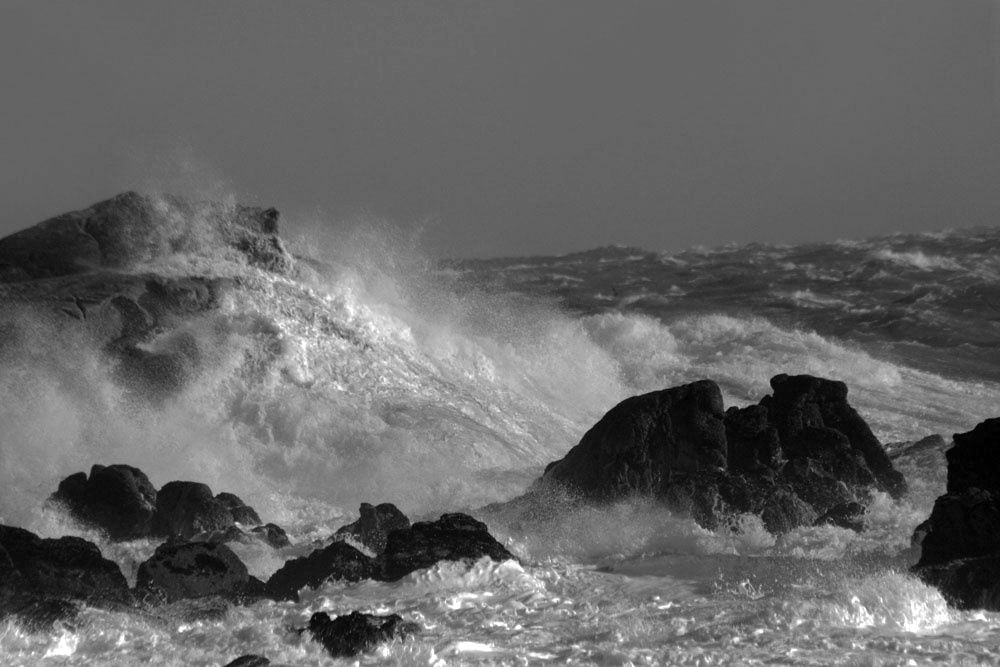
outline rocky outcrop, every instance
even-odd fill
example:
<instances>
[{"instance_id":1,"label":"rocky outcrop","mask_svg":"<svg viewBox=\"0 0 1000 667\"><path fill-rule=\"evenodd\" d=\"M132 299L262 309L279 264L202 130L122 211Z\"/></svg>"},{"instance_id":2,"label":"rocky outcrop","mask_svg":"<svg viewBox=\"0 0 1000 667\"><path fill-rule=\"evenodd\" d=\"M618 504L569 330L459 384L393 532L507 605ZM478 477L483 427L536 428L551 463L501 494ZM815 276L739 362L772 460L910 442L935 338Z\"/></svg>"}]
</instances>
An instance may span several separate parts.
<instances>
[{"instance_id":1,"label":"rocky outcrop","mask_svg":"<svg viewBox=\"0 0 1000 667\"><path fill-rule=\"evenodd\" d=\"M948 463L947 493L936 500L930 518L918 527L913 541L920 544L921 557L913 569L924 581L939 588L951 605L964 609L977 608L1000 611L1000 419L989 419L976 426L972 431L954 435L954 447L945 452Z\"/></svg>"},{"instance_id":2,"label":"rocky outcrop","mask_svg":"<svg viewBox=\"0 0 1000 667\"><path fill-rule=\"evenodd\" d=\"M846 384L806 375L780 375L771 379L773 393L754 405L724 411L721 390L709 379L627 399L610 410L564 458L547 466L539 485L560 485L586 499L601 501L635 495L656 496L673 510L691 515L702 525L713 529L738 513L759 514L770 532L779 533L818 521L859 525L854 521L837 522L846 506L863 505L877 489L898 498L907 489L902 475L896 471L877 438L847 400Z\"/></svg>"},{"instance_id":3,"label":"rocky outcrop","mask_svg":"<svg viewBox=\"0 0 1000 667\"><path fill-rule=\"evenodd\" d=\"M516 558L489 533L485 524L465 514L452 513L443 515L435 522L417 522L409 528L393 531L388 536L385 549L379 558L380 578L387 581L395 581L414 571L432 566L440 561L462 561L471 562L487 557L498 562Z\"/></svg>"},{"instance_id":4,"label":"rocky outcrop","mask_svg":"<svg viewBox=\"0 0 1000 667\"><path fill-rule=\"evenodd\" d=\"M148 478L141 470L127 465L116 464L108 466L96 465L92 466L89 477L81 471L64 479L50 498L50 502L62 505L75 520L102 529L113 540L128 540L149 536L157 499L157 491Z\"/></svg>"},{"instance_id":5,"label":"rocky outcrop","mask_svg":"<svg viewBox=\"0 0 1000 667\"><path fill-rule=\"evenodd\" d=\"M248 262L273 270L286 270L293 263L277 236L279 216L277 210L209 202L195 202L168 195L156 196L126 192L82 210L63 214L0 240L0 284L72 275L104 269L119 270L160 257L191 250L203 251L206 246L229 248L245 257Z\"/></svg>"},{"instance_id":6,"label":"rocky outcrop","mask_svg":"<svg viewBox=\"0 0 1000 667\"><path fill-rule=\"evenodd\" d=\"M147 600L171 602L182 599L218 596L239 601L252 600L263 596L263 583L249 575L246 566L226 545L204 542L195 543L164 544L157 548L152 557L140 565L137 572L136 593Z\"/></svg>"},{"instance_id":7,"label":"rocky outcrop","mask_svg":"<svg viewBox=\"0 0 1000 667\"><path fill-rule=\"evenodd\" d=\"M46 599L83 601L89 604L116 604L132 602L132 596L122 572L115 563L104 558L96 545L77 537L64 537L56 539L44 539L22 528L0 525L0 601L5 601L0 607L7 609Z\"/></svg>"},{"instance_id":8,"label":"rocky outcrop","mask_svg":"<svg viewBox=\"0 0 1000 667\"><path fill-rule=\"evenodd\" d=\"M176 481L166 484L158 492L143 471L130 466L117 464L107 466L93 465L89 477L81 472L65 478L48 500L49 504L64 508L75 520L103 531L113 540L127 540L151 537L161 537L176 541L201 541L222 543L232 541L264 541L277 549L290 544L284 530L274 524L263 525L257 512L235 494L223 492L215 496L208 485L186 481Z\"/></svg>"},{"instance_id":9,"label":"rocky outcrop","mask_svg":"<svg viewBox=\"0 0 1000 667\"><path fill-rule=\"evenodd\" d=\"M455 513L443 515L435 522L421 522L388 533L383 551L371 557L344 542L336 541L303 557L287 561L266 583L267 596L279 600L297 600L299 590L306 586L314 588L329 580L358 581L364 579L395 581L414 571L432 566L441 561L460 561L471 562L487 557L497 561L513 559L513 555L490 535L486 525L467 515Z\"/></svg>"},{"instance_id":10,"label":"rocky outcrop","mask_svg":"<svg viewBox=\"0 0 1000 667\"><path fill-rule=\"evenodd\" d=\"M326 612L315 612L309 620L308 630L315 640L322 644L333 658L352 657L371 650L379 644L397 637L405 637L417 631L416 624L404 622L400 616L395 614L384 616L365 614L355 611L350 614L330 618Z\"/></svg>"},{"instance_id":11,"label":"rocky outcrop","mask_svg":"<svg viewBox=\"0 0 1000 667\"><path fill-rule=\"evenodd\" d=\"M329 580L358 581L371 578L378 578L379 568L375 560L353 547L343 542L334 542L326 547L312 552L307 556L289 560L270 577L266 584L265 591L267 596L276 600L298 600L298 591L304 587L314 588Z\"/></svg>"}]
</instances>

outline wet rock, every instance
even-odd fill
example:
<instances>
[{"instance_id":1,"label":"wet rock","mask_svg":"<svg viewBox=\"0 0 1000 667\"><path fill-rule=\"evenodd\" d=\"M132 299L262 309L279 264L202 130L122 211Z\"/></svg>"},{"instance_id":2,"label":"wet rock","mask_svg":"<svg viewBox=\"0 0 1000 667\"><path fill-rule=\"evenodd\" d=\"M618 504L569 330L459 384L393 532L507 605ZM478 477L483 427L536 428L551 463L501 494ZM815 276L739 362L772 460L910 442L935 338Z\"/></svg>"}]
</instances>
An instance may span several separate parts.
<instances>
[{"instance_id":1,"label":"wet rock","mask_svg":"<svg viewBox=\"0 0 1000 667\"><path fill-rule=\"evenodd\" d=\"M223 492L218 494L215 498L227 508L230 512L234 521L246 526L259 526L263 523L255 510L244 503L242 499L231 493Z\"/></svg>"},{"instance_id":2,"label":"wet rock","mask_svg":"<svg viewBox=\"0 0 1000 667\"><path fill-rule=\"evenodd\" d=\"M360 516L358 520L339 529L335 535L342 538L349 535L361 543L375 554L379 554L384 551L388 535L392 530L410 528L410 521L400 510L390 503L384 503L374 506L368 503L362 503L359 510Z\"/></svg>"},{"instance_id":3,"label":"wet rock","mask_svg":"<svg viewBox=\"0 0 1000 667\"><path fill-rule=\"evenodd\" d=\"M721 392L714 382L704 380L693 383L626 399L610 410L564 458L547 466L543 479L563 484L591 498L611 499L634 494L659 494L667 486L672 475L726 468L728 453Z\"/></svg>"},{"instance_id":4,"label":"wet rock","mask_svg":"<svg viewBox=\"0 0 1000 667\"><path fill-rule=\"evenodd\" d=\"M94 465L91 469L89 478L84 472L77 473L64 479L49 500L66 508L74 519L102 530L113 540L129 540L149 536L158 493L145 474L139 469L127 465L117 464L108 466Z\"/></svg>"},{"instance_id":5,"label":"wet rock","mask_svg":"<svg viewBox=\"0 0 1000 667\"><path fill-rule=\"evenodd\" d=\"M968 558L953 560L942 564L923 566L917 571L921 579L926 583L939 589L949 604L959 609L983 609L993 611L1000 611L1000 555L991 555L977 558Z\"/></svg>"},{"instance_id":6,"label":"wet rock","mask_svg":"<svg viewBox=\"0 0 1000 667\"><path fill-rule=\"evenodd\" d=\"M514 559L513 555L490 535L485 524L467 515L455 513L442 515L436 522L417 522L409 528L396 530L389 534L384 552L379 559L382 579L389 581L395 581L414 571L432 566L440 561L475 561L485 556L497 561Z\"/></svg>"},{"instance_id":7,"label":"wet rock","mask_svg":"<svg viewBox=\"0 0 1000 667\"><path fill-rule=\"evenodd\" d=\"M852 530L856 532L863 532L867 510L865 506L857 502L848 502L834 506L817 519L813 525L832 525Z\"/></svg>"},{"instance_id":8,"label":"wet rock","mask_svg":"<svg viewBox=\"0 0 1000 667\"><path fill-rule=\"evenodd\" d=\"M152 557L140 565L137 573L136 592L147 599L170 602L183 599L217 596L240 601L261 597L263 593L263 584L249 575L246 566L226 545L204 542L177 544L164 544L157 548Z\"/></svg>"},{"instance_id":9,"label":"wet rock","mask_svg":"<svg viewBox=\"0 0 1000 667\"><path fill-rule=\"evenodd\" d=\"M225 543L236 542L247 544L263 542L276 549L282 548L290 545L290 541L285 531L273 523L254 527L250 531L246 531L235 525L229 527L223 530L209 531L196 534L189 539L177 538L170 538L167 542L200 542Z\"/></svg>"},{"instance_id":10,"label":"wet rock","mask_svg":"<svg viewBox=\"0 0 1000 667\"><path fill-rule=\"evenodd\" d=\"M277 236L279 215L277 210L209 202L195 202L168 195L155 196L126 192L82 210L63 214L0 240L0 282L13 282L78 274L101 269L124 269L138 263L174 253L200 249L207 244L229 247L244 256L248 262L269 270L286 270L293 263Z\"/></svg>"},{"instance_id":11,"label":"wet rock","mask_svg":"<svg viewBox=\"0 0 1000 667\"><path fill-rule=\"evenodd\" d=\"M266 657L254 654L248 654L239 657L223 666L226 667L266 667L270 665L270 661Z\"/></svg>"},{"instance_id":12,"label":"wet rock","mask_svg":"<svg viewBox=\"0 0 1000 667\"><path fill-rule=\"evenodd\" d=\"M154 535L169 537L173 536L188 539L199 533L229 529L234 523L233 516L229 508L222 502L216 499L207 485L195 482L183 481L173 481L163 486L158 493L156 509L152 522L152 531Z\"/></svg>"},{"instance_id":13,"label":"wet rock","mask_svg":"<svg viewBox=\"0 0 1000 667\"><path fill-rule=\"evenodd\" d=\"M990 555L1000 555L1000 495L977 488L969 488L960 493L947 494L938 498L935 503L929 521L929 529L921 543L921 558L916 567L940 564L953 560Z\"/></svg>"},{"instance_id":14,"label":"wet rock","mask_svg":"<svg viewBox=\"0 0 1000 667\"><path fill-rule=\"evenodd\" d=\"M377 616L354 611L350 614L331 618L326 612L315 612L310 619L308 629L315 640L322 644L333 658L352 657L371 650L379 644L397 637L404 637L415 632L417 628L416 624L404 622L399 615Z\"/></svg>"},{"instance_id":15,"label":"wet rock","mask_svg":"<svg viewBox=\"0 0 1000 667\"><path fill-rule=\"evenodd\" d=\"M0 570L6 571L0 581L0 597L11 597L24 595L48 598L79 600L94 604L132 602L132 596L125 579L116 563L104 558L96 545L80 538L68 536L56 539L43 539L31 532L20 528L0 525L0 546L4 552L0 556Z\"/></svg>"},{"instance_id":16,"label":"wet rock","mask_svg":"<svg viewBox=\"0 0 1000 667\"><path fill-rule=\"evenodd\" d=\"M251 532L275 549L279 549L290 545L290 540L285 530L273 523L269 523L253 528Z\"/></svg>"},{"instance_id":17,"label":"wet rock","mask_svg":"<svg viewBox=\"0 0 1000 667\"><path fill-rule=\"evenodd\" d=\"M76 620L81 607L79 602L61 598L26 595L22 595L4 599L0 608L0 619L9 617L14 619L22 630L31 633L50 633L56 624L70 625Z\"/></svg>"},{"instance_id":18,"label":"wet rock","mask_svg":"<svg viewBox=\"0 0 1000 667\"><path fill-rule=\"evenodd\" d=\"M777 375L771 381L774 394L753 405L723 411L721 392L713 382L706 380L627 399L608 412L562 460L549 464L534 492L547 485L558 485L586 499L608 500L635 494L659 497L671 510L692 516L700 525L714 530L740 513L760 514L771 532L782 533L800 525L809 525L838 506L869 501L873 492L880 489L897 497L905 491L906 484L865 422L848 403L845 383L804 375Z\"/></svg>"},{"instance_id":19,"label":"wet rock","mask_svg":"<svg viewBox=\"0 0 1000 667\"><path fill-rule=\"evenodd\" d=\"M266 584L265 590L267 597L277 600L298 600L298 591L307 586L313 588L329 580L357 581L378 577L378 568L376 561L348 544L341 542L334 542L326 547L314 551L307 556L289 560L270 577Z\"/></svg>"}]
</instances>

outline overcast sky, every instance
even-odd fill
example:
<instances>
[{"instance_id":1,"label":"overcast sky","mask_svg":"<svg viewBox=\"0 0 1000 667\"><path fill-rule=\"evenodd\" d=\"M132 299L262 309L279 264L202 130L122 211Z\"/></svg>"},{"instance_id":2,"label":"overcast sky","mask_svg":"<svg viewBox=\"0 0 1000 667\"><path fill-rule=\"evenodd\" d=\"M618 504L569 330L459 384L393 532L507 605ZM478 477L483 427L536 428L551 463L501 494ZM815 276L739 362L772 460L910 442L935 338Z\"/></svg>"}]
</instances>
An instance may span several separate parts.
<instances>
[{"instance_id":1,"label":"overcast sky","mask_svg":"<svg viewBox=\"0 0 1000 667\"><path fill-rule=\"evenodd\" d=\"M201 195L233 194L295 215L341 219L367 212L405 226L425 224L425 245L441 256L481 256L564 252L617 242L665 251L731 242L819 240L1000 222L1000 131L996 5L988 0L764 0L455 2L90 1L0 0L0 234L132 188L167 189Z\"/></svg>"}]
</instances>

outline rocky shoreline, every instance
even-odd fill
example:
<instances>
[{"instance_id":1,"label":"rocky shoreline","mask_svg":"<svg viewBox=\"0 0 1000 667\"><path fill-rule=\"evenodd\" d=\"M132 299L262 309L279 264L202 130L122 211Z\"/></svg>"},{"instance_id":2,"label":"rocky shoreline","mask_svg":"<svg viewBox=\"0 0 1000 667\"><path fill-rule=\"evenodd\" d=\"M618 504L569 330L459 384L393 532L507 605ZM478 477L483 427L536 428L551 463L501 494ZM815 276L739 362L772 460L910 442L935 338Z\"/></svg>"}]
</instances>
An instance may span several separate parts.
<instances>
[{"instance_id":1,"label":"rocky shoreline","mask_svg":"<svg viewBox=\"0 0 1000 667\"><path fill-rule=\"evenodd\" d=\"M158 540L153 556L139 564L135 585L130 587L118 564L104 557L95 543L73 536L45 539L20 527L0 526L0 617L14 617L26 629L42 631L75 616L82 605L139 612L181 600L212 598L231 604L298 600L300 592L331 580L392 582L442 561L510 560L516 557L473 515L454 513L414 523L393 504L361 504L358 520L340 528L304 556L287 559L265 582L253 576L229 544L239 542L279 550L291 545L288 534L235 495L196 481L174 480L157 489L141 469L122 463L94 463L89 472L77 472L62 480L45 505L115 542ZM770 380L772 393L751 406L725 408L719 386L709 379L628 398L609 410L561 460L551 462L524 496L481 509L481 515L504 514L526 521L555 517L568 506L548 502L554 491L574 503L603 504L630 497L652 498L670 513L691 518L707 530L726 530L742 515L756 515L771 534L780 535L801 527L830 524L855 531L865 531L865 513L878 493L902 499L908 485L868 425L848 401L845 383L809 375L778 375ZM256 267L278 274L294 270L295 262L278 236L278 213L273 209L232 207L126 193L85 210L60 216L0 241L0 296L6 303L47 308L96 334L123 387L145 402L163 401L184 384L198 363L199 349L181 332L152 352L143 343L178 328L188 318L216 308L226 289L225 278L169 277L125 273L132 264L198 243L207 219L215 241ZM948 488L913 537L921 556L912 571L958 608L1000 610L1000 419L992 418L955 437L948 456ZM419 625L395 615L379 616L352 611L333 618L320 611L303 628L333 656L353 656L384 641L420 632ZM243 656L230 664L267 665L265 656ZM200 219L197 234L188 222Z\"/></svg>"}]
</instances>

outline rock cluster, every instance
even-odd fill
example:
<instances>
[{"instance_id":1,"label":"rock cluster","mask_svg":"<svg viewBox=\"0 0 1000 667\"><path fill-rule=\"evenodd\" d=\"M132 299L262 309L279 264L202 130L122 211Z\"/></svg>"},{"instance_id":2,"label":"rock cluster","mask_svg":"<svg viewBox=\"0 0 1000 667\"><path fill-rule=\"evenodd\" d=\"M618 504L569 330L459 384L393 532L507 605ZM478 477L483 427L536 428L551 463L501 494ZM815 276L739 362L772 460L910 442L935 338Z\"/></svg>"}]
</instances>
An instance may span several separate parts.
<instances>
[{"instance_id":1,"label":"rock cluster","mask_svg":"<svg viewBox=\"0 0 1000 667\"><path fill-rule=\"evenodd\" d=\"M308 629L316 641L322 643L332 657L351 657L370 650L379 644L397 637L404 637L415 632L417 628L416 624L404 622L400 616L395 614L384 616L365 614L355 611L347 615L338 616L331 619L326 612L315 612L310 619Z\"/></svg>"},{"instance_id":2,"label":"rock cluster","mask_svg":"<svg viewBox=\"0 0 1000 667\"><path fill-rule=\"evenodd\" d=\"M964 609L979 608L1000 612L1000 417L979 423L972 431L954 435L954 446L946 452L948 470L946 494L936 499L930 518L917 528L915 541L920 541L921 557L913 569L924 581L939 588L951 605Z\"/></svg>"},{"instance_id":3,"label":"rock cluster","mask_svg":"<svg viewBox=\"0 0 1000 667\"><path fill-rule=\"evenodd\" d=\"M75 520L103 531L113 540L130 540L151 537L216 542L245 541L255 536L277 547L288 545L287 537L281 528L272 524L263 525L258 513L234 494L225 492L215 495L206 484L187 481L172 481L157 490L141 470L127 465L92 465L89 477L83 472L76 473L63 480L47 502L64 508Z\"/></svg>"},{"instance_id":4,"label":"rock cluster","mask_svg":"<svg viewBox=\"0 0 1000 667\"><path fill-rule=\"evenodd\" d=\"M769 531L780 534L798 526L821 522L859 529L863 523L864 505L875 489L899 498L907 486L867 424L848 402L845 383L804 375L779 375L771 379L772 394L755 405L724 410L720 388L710 379L626 399L607 413L564 458L548 465L539 484L559 484L591 500L608 500L634 495L656 496L674 510L692 515L702 526L714 528L739 512L759 514Z\"/></svg>"}]
</instances>

